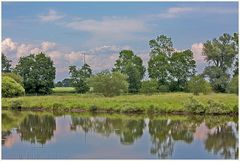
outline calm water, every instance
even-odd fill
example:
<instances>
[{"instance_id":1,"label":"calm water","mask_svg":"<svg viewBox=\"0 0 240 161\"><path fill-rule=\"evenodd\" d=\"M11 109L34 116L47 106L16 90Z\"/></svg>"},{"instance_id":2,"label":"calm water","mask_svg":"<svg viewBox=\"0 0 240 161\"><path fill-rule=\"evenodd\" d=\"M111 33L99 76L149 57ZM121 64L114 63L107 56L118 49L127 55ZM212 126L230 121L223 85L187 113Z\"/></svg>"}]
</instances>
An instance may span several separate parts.
<instances>
[{"instance_id":1,"label":"calm water","mask_svg":"<svg viewBox=\"0 0 240 161\"><path fill-rule=\"evenodd\" d=\"M238 121L237 117L223 116L178 116L162 115L158 116L136 115L98 114L58 114L38 112L19 112L3 111L2 116L2 157L5 159L75 159L88 158L92 159L101 158L122 159L126 158L131 159L172 158L180 159L193 158L206 158L211 159L216 158L224 158L233 159L238 157Z\"/></svg>"}]
</instances>

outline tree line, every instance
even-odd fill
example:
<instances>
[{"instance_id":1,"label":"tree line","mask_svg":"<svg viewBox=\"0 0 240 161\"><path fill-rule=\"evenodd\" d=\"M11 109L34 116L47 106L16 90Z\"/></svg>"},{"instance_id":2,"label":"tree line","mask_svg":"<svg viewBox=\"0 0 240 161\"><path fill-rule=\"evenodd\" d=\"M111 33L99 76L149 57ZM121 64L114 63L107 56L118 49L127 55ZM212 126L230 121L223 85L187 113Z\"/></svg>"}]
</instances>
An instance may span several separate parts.
<instances>
[{"instance_id":1,"label":"tree line","mask_svg":"<svg viewBox=\"0 0 240 161\"><path fill-rule=\"evenodd\" d=\"M149 41L150 52L149 55L150 56L147 69L143 64L143 60L131 50L121 50L112 70L105 70L94 75L90 66L86 63L81 67L69 66L69 78L66 78L62 81L57 82L55 86L71 86L75 87L77 93L83 93L90 92L101 93L106 96L120 95L122 93L145 93L150 94L156 92L173 92L177 91L192 92L197 95L202 92L202 93L206 94L212 91L217 92L227 92L238 93L238 33L230 34L225 33L216 39L206 41L203 45L203 54L208 65L201 74L196 75L196 63L193 57L193 53L191 50L177 51L174 48L171 38L164 35L160 35L155 39ZM38 53L40 54L21 57L15 68L11 68L11 61L7 59L3 53L2 56L2 72L7 73L12 72L22 77L22 83L26 93L34 94L48 94L52 92L50 89L54 87L54 82L56 70L51 59L43 53Z\"/></svg>"}]
</instances>

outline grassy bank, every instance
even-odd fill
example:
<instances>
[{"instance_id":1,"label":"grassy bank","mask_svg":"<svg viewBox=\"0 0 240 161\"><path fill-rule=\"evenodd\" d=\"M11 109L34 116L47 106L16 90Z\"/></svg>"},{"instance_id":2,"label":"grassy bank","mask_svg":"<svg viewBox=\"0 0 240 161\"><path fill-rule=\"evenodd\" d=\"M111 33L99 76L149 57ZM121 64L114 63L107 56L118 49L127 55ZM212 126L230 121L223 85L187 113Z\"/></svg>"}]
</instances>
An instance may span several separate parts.
<instances>
[{"instance_id":1,"label":"grassy bank","mask_svg":"<svg viewBox=\"0 0 240 161\"><path fill-rule=\"evenodd\" d=\"M70 94L61 95L37 96L28 96L16 98L2 98L2 108L10 108L13 106L20 106L26 109L39 109L52 110L79 111L94 111L109 112L132 113L156 113L160 112L173 113L214 113L218 114L229 113L236 113L238 110L238 99L237 95L231 94L218 94L214 93L209 95L204 95L194 96L189 93L169 93L157 94L148 96L144 95L126 95L114 97L110 98L92 94Z\"/></svg>"}]
</instances>

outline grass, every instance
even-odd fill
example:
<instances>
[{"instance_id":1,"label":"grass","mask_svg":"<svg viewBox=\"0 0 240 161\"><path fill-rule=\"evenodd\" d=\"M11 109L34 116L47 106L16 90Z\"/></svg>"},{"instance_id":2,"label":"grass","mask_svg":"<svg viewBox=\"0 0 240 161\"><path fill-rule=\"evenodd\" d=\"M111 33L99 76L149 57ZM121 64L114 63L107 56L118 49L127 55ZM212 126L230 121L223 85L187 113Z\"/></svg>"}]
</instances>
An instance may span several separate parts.
<instances>
[{"instance_id":1,"label":"grass","mask_svg":"<svg viewBox=\"0 0 240 161\"><path fill-rule=\"evenodd\" d=\"M75 110L79 110L90 111L93 109L97 111L101 111L129 113L149 113L165 112L169 113L180 112L188 112L185 106L188 101L190 97L192 97L208 108L209 100L213 100L218 103L224 105L224 112L229 113L238 112L238 99L237 95L233 94L221 94L213 93L208 95L204 95L194 96L190 93L163 93L151 95L125 95L114 97L104 97L99 95L91 94L75 94L67 93L69 94L60 95L36 96L29 96L14 98L2 98L2 108L11 108L13 101L21 101L21 108L32 109L36 109L59 110L59 111L64 110L68 111ZM67 90L71 91L70 88ZM56 90L59 91L59 89Z\"/></svg>"},{"instance_id":2,"label":"grass","mask_svg":"<svg viewBox=\"0 0 240 161\"><path fill-rule=\"evenodd\" d=\"M75 93L75 88L73 87L56 87L52 89L53 91L53 93Z\"/></svg>"}]
</instances>

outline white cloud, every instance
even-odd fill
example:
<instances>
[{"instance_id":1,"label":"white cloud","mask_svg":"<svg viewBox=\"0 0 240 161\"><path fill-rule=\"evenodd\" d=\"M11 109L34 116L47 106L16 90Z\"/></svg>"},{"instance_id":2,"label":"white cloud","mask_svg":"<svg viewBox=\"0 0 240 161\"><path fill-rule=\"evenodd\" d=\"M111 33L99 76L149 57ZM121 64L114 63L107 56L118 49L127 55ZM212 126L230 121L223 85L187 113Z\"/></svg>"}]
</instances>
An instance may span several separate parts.
<instances>
[{"instance_id":1,"label":"white cloud","mask_svg":"<svg viewBox=\"0 0 240 161\"><path fill-rule=\"evenodd\" d=\"M173 18L178 17L182 14L191 12L195 9L188 7L170 7L172 8L168 8L166 12L158 14L159 15L155 15L156 17L163 18Z\"/></svg>"},{"instance_id":2,"label":"white cloud","mask_svg":"<svg viewBox=\"0 0 240 161\"><path fill-rule=\"evenodd\" d=\"M67 27L76 30L80 31L89 32L95 34L101 35L120 36L123 34L125 35L131 33L140 32L144 32L148 31L148 30L144 21L138 19L122 18L110 17L106 18L106 17L100 20L89 19L85 20L83 20L73 21L64 25Z\"/></svg>"},{"instance_id":3,"label":"white cloud","mask_svg":"<svg viewBox=\"0 0 240 161\"><path fill-rule=\"evenodd\" d=\"M59 15L59 13L52 9L50 9L48 13L44 15L40 15L39 17L41 21L46 22L54 21L62 19L64 16L63 15Z\"/></svg>"},{"instance_id":4,"label":"white cloud","mask_svg":"<svg viewBox=\"0 0 240 161\"><path fill-rule=\"evenodd\" d=\"M56 45L56 43L47 41L43 42L42 41L41 48L45 51L46 51L50 49L53 49Z\"/></svg>"},{"instance_id":5,"label":"white cloud","mask_svg":"<svg viewBox=\"0 0 240 161\"><path fill-rule=\"evenodd\" d=\"M194 59L199 62L203 62L205 58L206 57L202 55L203 48L203 44L201 43L196 43L192 45L191 49L193 53Z\"/></svg>"},{"instance_id":6,"label":"white cloud","mask_svg":"<svg viewBox=\"0 0 240 161\"><path fill-rule=\"evenodd\" d=\"M16 43L15 43L11 40L13 39L7 38L3 40L1 45L2 47L2 52L5 53L10 51L14 51L16 48Z\"/></svg>"}]
</instances>

